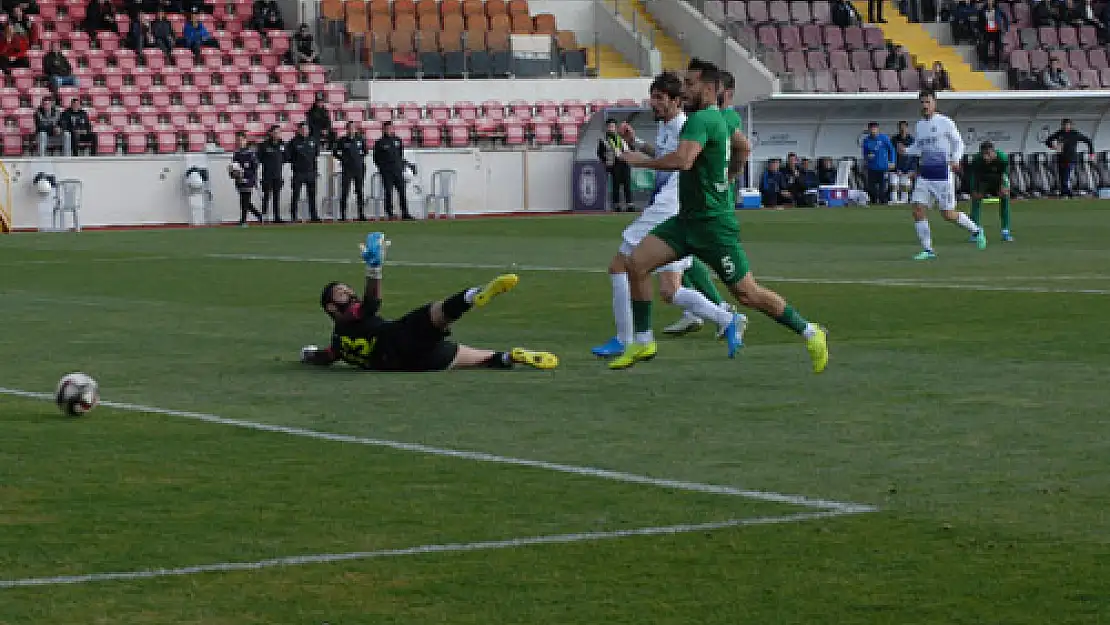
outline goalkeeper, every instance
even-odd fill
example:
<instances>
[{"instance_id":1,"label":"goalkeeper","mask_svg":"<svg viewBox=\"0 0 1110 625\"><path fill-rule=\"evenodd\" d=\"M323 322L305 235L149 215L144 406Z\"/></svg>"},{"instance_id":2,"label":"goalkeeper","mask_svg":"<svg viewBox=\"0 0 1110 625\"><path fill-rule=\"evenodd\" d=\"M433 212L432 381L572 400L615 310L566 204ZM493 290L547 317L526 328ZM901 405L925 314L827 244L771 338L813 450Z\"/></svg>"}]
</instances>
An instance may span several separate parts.
<instances>
[{"instance_id":1,"label":"goalkeeper","mask_svg":"<svg viewBox=\"0 0 1110 625\"><path fill-rule=\"evenodd\" d=\"M555 369L559 359L553 354L517 348L504 352L473 348L447 340L451 324L474 306L485 306L495 297L514 288L520 279L512 273L498 276L483 287L468 288L445 299L424 305L395 320L380 317L382 268L389 243L382 233L371 233L362 247L362 257L367 266L364 299L360 299L351 287L334 281L325 286L319 303L334 323L330 347L323 349L311 345L301 349L301 363L326 366L338 361L366 370L420 372L467 368L511 369L514 364L524 364L539 369Z\"/></svg>"},{"instance_id":2,"label":"goalkeeper","mask_svg":"<svg viewBox=\"0 0 1110 625\"><path fill-rule=\"evenodd\" d=\"M971 220L982 228L981 211L984 197L988 195L996 197L1000 205L1001 237L1006 243L1013 240L1010 228L1010 192L1008 155L996 149L992 142L984 141L980 147L979 153L972 157L968 167L969 183L972 199ZM977 238L973 236L971 241L975 242Z\"/></svg>"}]
</instances>

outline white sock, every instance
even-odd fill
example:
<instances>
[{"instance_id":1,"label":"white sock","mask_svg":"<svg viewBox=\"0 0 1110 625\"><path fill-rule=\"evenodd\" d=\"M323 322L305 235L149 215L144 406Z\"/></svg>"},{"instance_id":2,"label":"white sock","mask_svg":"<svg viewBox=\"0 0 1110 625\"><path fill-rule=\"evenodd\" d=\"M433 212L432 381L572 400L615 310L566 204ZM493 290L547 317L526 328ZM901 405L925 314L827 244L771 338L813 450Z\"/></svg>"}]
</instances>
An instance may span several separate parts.
<instances>
[{"instance_id":1,"label":"white sock","mask_svg":"<svg viewBox=\"0 0 1110 625\"><path fill-rule=\"evenodd\" d=\"M636 332L634 336L636 342L642 344L650 343L654 341L653 331L649 331L643 332Z\"/></svg>"},{"instance_id":2,"label":"white sock","mask_svg":"<svg viewBox=\"0 0 1110 625\"><path fill-rule=\"evenodd\" d=\"M919 240L922 246L923 250L932 251L932 242L929 222L925 220L915 222L915 229Z\"/></svg>"},{"instance_id":3,"label":"white sock","mask_svg":"<svg viewBox=\"0 0 1110 625\"><path fill-rule=\"evenodd\" d=\"M633 315L631 301L630 286L627 274L621 273L619 274L610 274L612 289L612 306L617 333L617 337L625 346L633 341Z\"/></svg>"},{"instance_id":4,"label":"white sock","mask_svg":"<svg viewBox=\"0 0 1110 625\"><path fill-rule=\"evenodd\" d=\"M805 328L803 332L803 337L808 340L816 336L819 327L812 323L807 323Z\"/></svg>"},{"instance_id":5,"label":"white sock","mask_svg":"<svg viewBox=\"0 0 1110 625\"><path fill-rule=\"evenodd\" d=\"M973 234L977 234L980 230L979 226L972 221L965 213L959 212L956 222L958 225L968 230Z\"/></svg>"},{"instance_id":6,"label":"white sock","mask_svg":"<svg viewBox=\"0 0 1110 625\"><path fill-rule=\"evenodd\" d=\"M473 304L475 296L481 291L480 287L473 287L466 290L464 294L464 301L468 304Z\"/></svg>"},{"instance_id":7,"label":"white sock","mask_svg":"<svg viewBox=\"0 0 1110 625\"><path fill-rule=\"evenodd\" d=\"M724 326L731 322L732 313L713 303L698 291L681 286L676 292L673 299L674 304L684 309L687 314L692 314L702 319Z\"/></svg>"}]
</instances>

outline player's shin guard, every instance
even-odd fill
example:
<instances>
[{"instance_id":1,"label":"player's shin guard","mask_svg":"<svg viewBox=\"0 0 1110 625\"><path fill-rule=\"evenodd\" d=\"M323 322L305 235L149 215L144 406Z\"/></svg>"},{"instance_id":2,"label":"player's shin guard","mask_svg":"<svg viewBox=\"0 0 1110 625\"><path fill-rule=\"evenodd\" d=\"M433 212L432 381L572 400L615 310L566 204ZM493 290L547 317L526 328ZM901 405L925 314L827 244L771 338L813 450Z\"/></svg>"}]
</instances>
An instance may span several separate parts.
<instances>
[{"instance_id":1,"label":"player's shin guard","mask_svg":"<svg viewBox=\"0 0 1110 625\"><path fill-rule=\"evenodd\" d=\"M787 327L808 339L815 333L817 328L812 324L807 321L798 313L794 307L787 303L782 315L774 318L776 322Z\"/></svg>"},{"instance_id":2,"label":"player's shin guard","mask_svg":"<svg viewBox=\"0 0 1110 625\"><path fill-rule=\"evenodd\" d=\"M513 362L509 352L495 352L481 364L485 367L493 369L509 369L513 368Z\"/></svg>"},{"instance_id":3,"label":"player's shin guard","mask_svg":"<svg viewBox=\"0 0 1110 625\"><path fill-rule=\"evenodd\" d=\"M444 300L442 308L445 317L449 323L456 321L464 314L473 307L473 296L472 292L477 289L469 289L459 292L451 296Z\"/></svg>"}]
</instances>

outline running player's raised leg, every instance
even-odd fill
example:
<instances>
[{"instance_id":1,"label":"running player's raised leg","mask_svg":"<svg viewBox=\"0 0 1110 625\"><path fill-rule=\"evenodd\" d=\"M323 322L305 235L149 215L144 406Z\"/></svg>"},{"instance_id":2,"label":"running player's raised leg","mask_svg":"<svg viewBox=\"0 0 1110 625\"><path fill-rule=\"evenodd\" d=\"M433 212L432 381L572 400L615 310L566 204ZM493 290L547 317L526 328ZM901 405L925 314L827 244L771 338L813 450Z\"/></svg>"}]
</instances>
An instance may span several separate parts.
<instances>
[{"instance_id":1,"label":"running player's raised leg","mask_svg":"<svg viewBox=\"0 0 1110 625\"><path fill-rule=\"evenodd\" d=\"M661 224L634 249L628 260L634 335L633 343L626 347L625 353L608 364L613 369L627 368L642 360L649 360L657 354L657 348L652 331L652 301L653 297L650 276L655 269L677 260L682 256L672 246L657 235L655 231L669 232L673 230L677 236L681 236L681 227L676 218L671 218Z\"/></svg>"},{"instance_id":2,"label":"running player's raised leg","mask_svg":"<svg viewBox=\"0 0 1110 625\"><path fill-rule=\"evenodd\" d=\"M699 328L703 319L716 324L718 328L717 337L723 338L734 317L734 312L727 303L720 302L719 293L716 304L701 291L685 286L686 271L681 274L675 272L660 272L660 288L663 299L680 307L684 310L683 318L663 330L669 334L680 334L685 332L676 331L680 325L686 323L689 318L696 319L696 325L691 326L695 329ZM704 264L695 258L691 259L706 272L706 277L712 285L712 281ZM691 331L688 327L685 331Z\"/></svg>"},{"instance_id":3,"label":"running player's raised leg","mask_svg":"<svg viewBox=\"0 0 1110 625\"><path fill-rule=\"evenodd\" d=\"M459 344L455 358L450 367L451 369L474 368L511 369L514 364L522 364L536 368L545 370L557 368L559 362L557 356L547 352L527 350L522 348L514 348L509 351L497 351L474 348Z\"/></svg>"}]
</instances>

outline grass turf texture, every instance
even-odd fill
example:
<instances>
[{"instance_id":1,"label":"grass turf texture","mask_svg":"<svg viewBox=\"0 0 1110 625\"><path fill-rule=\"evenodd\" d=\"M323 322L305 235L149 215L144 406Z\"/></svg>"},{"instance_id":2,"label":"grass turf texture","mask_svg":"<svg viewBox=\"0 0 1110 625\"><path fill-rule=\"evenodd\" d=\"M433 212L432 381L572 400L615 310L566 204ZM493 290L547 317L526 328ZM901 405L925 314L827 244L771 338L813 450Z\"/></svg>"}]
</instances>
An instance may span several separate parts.
<instances>
[{"instance_id":1,"label":"grass turf texture","mask_svg":"<svg viewBox=\"0 0 1110 625\"><path fill-rule=\"evenodd\" d=\"M1106 410L1110 337L1099 330L1110 296L1073 290L1110 291L1110 215L1097 203L1015 203L1017 243L975 251L960 230L934 222L938 262L913 263L916 246L906 210L888 209L744 213L744 238L755 269L814 320L830 325L833 355L828 373L815 378L798 338L755 315L743 355L731 362L709 332L663 341L657 361L610 373L587 350L612 334L607 280L601 273L522 270L519 289L459 322L455 338L477 346L527 345L559 353L561 370L404 375L305 370L294 363L300 345L327 341L328 327L316 304L320 287L331 278L362 283L357 264L215 258L213 253L351 260L367 227L341 226L12 236L0 239L2 386L46 392L65 371L84 370L99 378L105 398L272 423L879 505L879 514L683 535L349 562L200 576L0 590L1 623L645 623L1100 623L1110 619ZM105 409L77 421L62 419L47 403L0 397L0 578L100 572L719 520L805 512L802 508L298 438ZM604 269L629 216L386 224L392 241L384 307L390 315L489 278L497 268L412 267L405 262ZM657 329L677 315L675 308L657 306Z\"/></svg>"}]
</instances>

